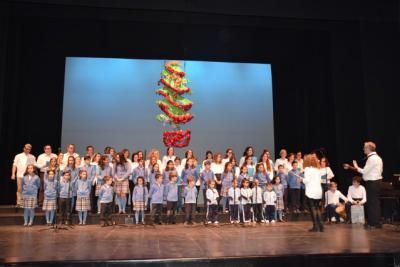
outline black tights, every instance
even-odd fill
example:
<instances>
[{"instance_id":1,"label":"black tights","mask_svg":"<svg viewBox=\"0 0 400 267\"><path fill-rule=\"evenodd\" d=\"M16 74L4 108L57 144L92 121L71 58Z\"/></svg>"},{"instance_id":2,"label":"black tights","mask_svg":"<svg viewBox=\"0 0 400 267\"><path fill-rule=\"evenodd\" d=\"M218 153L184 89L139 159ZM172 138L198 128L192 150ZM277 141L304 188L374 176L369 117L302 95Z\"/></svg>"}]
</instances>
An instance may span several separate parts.
<instances>
[{"instance_id":1,"label":"black tights","mask_svg":"<svg viewBox=\"0 0 400 267\"><path fill-rule=\"evenodd\" d=\"M310 211L311 217L313 224L313 230L318 230L322 231L323 229L323 224L320 209L319 207L321 202L321 199L314 199L308 198L308 203Z\"/></svg>"}]
</instances>

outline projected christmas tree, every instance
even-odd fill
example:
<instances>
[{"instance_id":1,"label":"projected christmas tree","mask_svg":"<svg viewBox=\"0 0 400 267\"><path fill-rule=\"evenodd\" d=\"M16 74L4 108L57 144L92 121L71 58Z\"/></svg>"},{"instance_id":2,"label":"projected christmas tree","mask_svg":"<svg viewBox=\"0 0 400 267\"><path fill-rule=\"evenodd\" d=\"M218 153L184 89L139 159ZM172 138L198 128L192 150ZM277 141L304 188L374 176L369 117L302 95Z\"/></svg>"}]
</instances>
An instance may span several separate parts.
<instances>
[{"instance_id":1,"label":"projected christmas tree","mask_svg":"<svg viewBox=\"0 0 400 267\"><path fill-rule=\"evenodd\" d=\"M189 144L191 136L191 131L188 129L183 131L180 126L192 120L193 115L187 111L191 109L193 103L182 95L192 92L186 85L188 82L185 77L185 73L181 68L181 64L177 61L170 61L165 64L158 84L164 86L155 92L165 98L156 102L164 114L157 115L157 120L163 122L164 126L170 125L175 130L169 131L165 130L163 134L163 141L166 147L185 147Z\"/></svg>"}]
</instances>

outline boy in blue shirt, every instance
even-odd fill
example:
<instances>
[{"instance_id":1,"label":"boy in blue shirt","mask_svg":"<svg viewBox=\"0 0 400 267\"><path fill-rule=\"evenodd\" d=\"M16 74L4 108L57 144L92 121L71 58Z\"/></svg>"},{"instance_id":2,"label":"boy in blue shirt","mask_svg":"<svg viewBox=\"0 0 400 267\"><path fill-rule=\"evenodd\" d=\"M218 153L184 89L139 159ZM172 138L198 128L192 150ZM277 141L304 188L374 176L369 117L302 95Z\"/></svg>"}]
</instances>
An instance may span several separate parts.
<instances>
[{"instance_id":1,"label":"boy in blue shirt","mask_svg":"<svg viewBox=\"0 0 400 267\"><path fill-rule=\"evenodd\" d=\"M113 189L111 185L112 183L112 179L110 176L106 176L102 179L104 179L104 183L101 188L100 191L99 196L99 200L101 207L100 212L101 210L100 218L103 222L102 227L108 226L111 225L112 202L113 200Z\"/></svg>"},{"instance_id":2,"label":"boy in blue shirt","mask_svg":"<svg viewBox=\"0 0 400 267\"><path fill-rule=\"evenodd\" d=\"M155 177L155 183L151 185L150 191L149 194L150 202L152 206L151 215L152 215L153 223L156 224L162 225L161 218L162 208L164 197L164 186L162 183L162 175L158 172Z\"/></svg>"}]
</instances>

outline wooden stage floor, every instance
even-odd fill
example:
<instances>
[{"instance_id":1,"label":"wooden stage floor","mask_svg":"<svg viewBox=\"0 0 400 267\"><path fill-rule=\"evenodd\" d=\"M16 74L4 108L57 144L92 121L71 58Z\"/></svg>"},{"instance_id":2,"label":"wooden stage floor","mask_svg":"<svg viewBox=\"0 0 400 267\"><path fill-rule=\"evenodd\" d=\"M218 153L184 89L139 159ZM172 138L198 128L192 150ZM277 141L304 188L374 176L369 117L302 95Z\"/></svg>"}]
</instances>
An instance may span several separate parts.
<instances>
[{"instance_id":1,"label":"wooden stage floor","mask_svg":"<svg viewBox=\"0 0 400 267\"><path fill-rule=\"evenodd\" d=\"M236 225L207 226L199 225L193 226L173 225L151 226L114 226L103 228L97 225L77 226L70 230L56 233L52 231L39 231L47 227L37 225L30 228L19 226L0 226L0 257L3 264L51 262L95 261L99 262L128 260L132 263L142 263L154 261L210 259L226 258L277 257L287 257L295 255L359 255L388 254L398 255L400 251L400 232L397 226L385 225L383 229L366 230L360 225L327 225L325 233L310 233L306 230L311 226L309 222L295 222L272 225L257 225L244 227Z\"/></svg>"}]
</instances>

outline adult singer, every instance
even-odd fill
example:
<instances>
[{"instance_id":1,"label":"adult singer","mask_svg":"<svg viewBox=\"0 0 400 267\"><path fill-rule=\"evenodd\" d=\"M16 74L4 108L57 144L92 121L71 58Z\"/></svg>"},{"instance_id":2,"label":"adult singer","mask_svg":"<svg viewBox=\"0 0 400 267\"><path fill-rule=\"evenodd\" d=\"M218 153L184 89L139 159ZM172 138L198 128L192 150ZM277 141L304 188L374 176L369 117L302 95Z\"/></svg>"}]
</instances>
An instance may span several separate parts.
<instances>
[{"instance_id":1,"label":"adult singer","mask_svg":"<svg viewBox=\"0 0 400 267\"><path fill-rule=\"evenodd\" d=\"M363 147L364 154L368 157L364 168L358 167L357 161L353 160L353 166L348 164L344 164L344 169L351 169L358 172L362 174L362 177L365 182L366 187L367 201L366 205L367 215L367 221L366 228L381 228L382 226L380 221L381 217L380 196L380 191L382 179L383 166L383 162L380 156L376 152L376 147L375 143L369 141L364 143L364 149Z\"/></svg>"}]
</instances>

